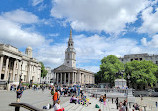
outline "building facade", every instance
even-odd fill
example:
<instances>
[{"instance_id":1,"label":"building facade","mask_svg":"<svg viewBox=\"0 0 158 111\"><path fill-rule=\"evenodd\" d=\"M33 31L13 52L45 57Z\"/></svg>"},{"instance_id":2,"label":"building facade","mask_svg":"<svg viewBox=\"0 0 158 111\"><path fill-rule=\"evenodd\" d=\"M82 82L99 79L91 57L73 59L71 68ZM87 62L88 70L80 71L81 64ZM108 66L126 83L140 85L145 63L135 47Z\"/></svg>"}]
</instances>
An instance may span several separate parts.
<instances>
[{"instance_id":1,"label":"building facade","mask_svg":"<svg viewBox=\"0 0 158 111\"><path fill-rule=\"evenodd\" d=\"M155 54L151 55L147 54L149 53L144 53L142 54L134 54L124 55L124 57L119 58L120 61L125 64L127 62L129 62L135 60L141 61L144 60L151 61L156 64L158 65L158 55L153 55ZM133 86L136 90L139 89L144 90L152 87L149 86L151 85L142 85L136 84ZM158 81L157 84L154 84L153 88L158 88Z\"/></svg>"},{"instance_id":2,"label":"building facade","mask_svg":"<svg viewBox=\"0 0 158 111\"><path fill-rule=\"evenodd\" d=\"M54 73L53 75L50 67L47 67L45 68L48 72L46 76L47 77L42 78L41 76L41 83L49 84L53 83Z\"/></svg>"},{"instance_id":3,"label":"building facade","mask_svg":"<svg viewBox=\"0 0 158 111\"><path fill-rule=\"evenodd\" d=\"M87 84L94 84L95 80L94 82L95 76L94 78L94 73L83 69L77 68L76 67L76 52L74 48L74 43L72 37L72 32L70 29L70 36L68 42L68 46L65 52L65 58L64 63L60 66L54 69L53 71L56 79L55 78L55 83L58 84L63 84L67 85L80 84L82 85Z\"/></svg>"},{"instance_id":4,"label":"building facade","mask_svg":"<svg viewBox=\"0 0 158 111\"><path fill-rule=\"evenodd\" d=\"M12 84L17 86L19 83L19 81L26 83L40 83L41 71L41 66L39 62L34 58L32 58L32 49L31 47L27 47L24 54L21 52L16 48L10 45L2 44L0 44L0 86L2 82L3 83L6 83L6 87L8 85L12 85Z\"/></svg>"},{"instance_id":5,"label":"building facade","mask_svg":"<svg viewBox=\"0 0 158 111\"><path fill-rule=\"evenodd\" d=\"M152 62L158 65L158 55L150 55L146 53L142 54L135 54L123 55L125 56L118 59L123 63L130 62L131 61L136 60L143 61L141 60L154 61Z\"/></svg>"}]
</instances>

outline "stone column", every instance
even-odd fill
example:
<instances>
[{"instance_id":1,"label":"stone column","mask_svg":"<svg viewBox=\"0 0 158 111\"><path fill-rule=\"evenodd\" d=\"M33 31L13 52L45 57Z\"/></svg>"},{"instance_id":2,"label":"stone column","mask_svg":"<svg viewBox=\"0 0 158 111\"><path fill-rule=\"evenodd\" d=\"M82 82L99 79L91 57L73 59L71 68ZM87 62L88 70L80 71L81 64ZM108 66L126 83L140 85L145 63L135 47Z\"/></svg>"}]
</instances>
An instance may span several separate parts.
<instances>
[{"instance_id":1,"label":"stone column","mask_svg":"<svg viewBox=\"0 0 158 111\"><path fill-rule=\"evenodd\" d=\"M60 73L60 82L62 85L62 73Z\"/></svg>"},{"instance_id":2,"label":"stone column","mask_svg":"<svg viewBox=\"0 0 158 111\"><path fill-rule=\"evenodd\" d=\"M5 71L4 80L7 80L8 72L8 68L9 58L6 59L6 64Z\"/></svg>"},{"instance_id":3,"label":"stone column","mask_svg":"<svg viewBox=\"0 0 158 111\"><path fill-rule=\"evenodd\" d=\"M68 73L68 85L70 85L70 73Z\"/></svg>"},{"instance_id":4,"label":"stone column","mask_svg":"<svg viewBox=\"0 0 158 111\"><path fill-rule=\"evenodd\" d=\"M12 75L13 73L12 78L13 83L14 81L15 73L16 65L16 61L15 59L13 68L13 72Z\"/></svg>"},{"instance_id":5,"label":"stone column","mask_svg":"<svg viewBox=\"0 0 158 111\"><path fill-rule=\"evenodd\" d=\"M74 77L75 81L74 79L76 85L76 72L74 72L75 76L74 75L75 79Z\"/></svg>"},{"instance_id":6,"label":"stone column","mask_svg":"<svg viewBox=\"0 0 158 111\"><path fill-rule=\"evenodd\" d=\"M64 84L66 84L66 74L65 72L64 79Z\"/></svg>"},{"instance_id":7,"label":"stone column","mask_svg":"<svg viewBox=\"0 0 158 111\"><path fill-rule=\"evenodd\" d=\"M0 78L1 80L1 75L3 64L3 57L4 59L3 55L0 60Z\"/></svg>"},{"instance_id":8,"label":"stone column","mask_svg":"<svg viewBox=\"0 0 158 111\"><path fill-rule=\"evenodd\" d=\"M72 71L72 85L74 82L74 73Z\"/></svg>"},{"instance_id":9,"label":"stone column","mask_svg":"<svg viewBox=\"0 0 158 111\"><path fill-rule=\"evenodd\" d=\"M59 79L59 75L60 74L56 73L56 78L57 76L56 81L56 82L58 86Z\"/></svg>"},{"instance_id":10,"label":"stone column","mask_svg":"<svg viewBox=\"0 0 158 111\"><path fill-rule=\"evenodd\" d=\"M22 62L18 61L18 72L17 77L17 81L19 81L20 72L21 68L21 63ZM29 74L29 76L30 76L30 75Z\"/></svg>"},{"instance_id":11,"label":"stone column","mask_svg":"<svg viewBox=\"0 0 158 111\"><path fill-rule=\"evenodd\" d=\"M82 84L81 83L81 73L79 71L77 75L78 75L78 83Z\"/></svg>"},{"instance_id":12,"label":"stone column","mask_svg":"<svg viewBox=\"0 0 158 111\"><path fill-rule=\"evenodd\" d=\"M54 71L53 74L54 74L52 78L53 78L53 83L55 83L56 79L56 73Z\"/></svg>"},{"instance_id":13,"label":"stone column","mask_svg":"<svg viewBox=\"0 0 158 111\"><path fill-rule=\"evenodd\" d=\"M85 84L85 81L84 74L82 74L82 81L83 79L82 83Z\"/></svg>"}]
</instances>

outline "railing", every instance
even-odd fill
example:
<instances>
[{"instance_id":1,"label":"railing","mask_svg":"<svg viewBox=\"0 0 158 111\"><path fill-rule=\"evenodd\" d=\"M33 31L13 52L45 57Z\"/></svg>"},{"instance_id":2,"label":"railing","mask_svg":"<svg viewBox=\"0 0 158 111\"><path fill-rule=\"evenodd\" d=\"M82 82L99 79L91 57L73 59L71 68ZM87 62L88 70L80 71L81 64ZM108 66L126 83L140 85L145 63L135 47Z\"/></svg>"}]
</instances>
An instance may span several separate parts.
<instances>
[{"instance_id":1,"label":"railing","mask_svg":"<svg viewBox=\"0 0 158 111\"><path fill-rule=\"evenodd\" d=\"M28 110L33 111L42 111L42 110L30 105L26 103L12 103L8 105L10 106L14 106L15 107L15 111L20 111L20 107L22 107Z\"/></svg>"},{"instance_id":2,"label":"railing","mask_svg":"<svg viewBox=\"0 0 158 111\"><path fill-rule=\"evenodd\" d=\"M130 89L114 89L110 88L112 89L98 88L84 88L84 92L85 91L89 93L121 93L128 94L129 90Z\"/></svg>"}]
</instances>

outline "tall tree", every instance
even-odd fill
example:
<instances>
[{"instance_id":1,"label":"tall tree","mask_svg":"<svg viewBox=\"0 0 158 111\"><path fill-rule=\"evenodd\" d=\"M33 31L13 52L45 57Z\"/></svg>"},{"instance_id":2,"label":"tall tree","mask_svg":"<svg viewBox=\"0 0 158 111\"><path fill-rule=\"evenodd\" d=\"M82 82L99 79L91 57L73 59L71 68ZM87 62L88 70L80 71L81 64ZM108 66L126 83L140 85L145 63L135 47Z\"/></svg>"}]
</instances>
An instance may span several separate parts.
<instances>
[{"instance_id":1,"label":"tall tree","mask_svg":"<svg viewBox=\"0 0 158 111\"><path fill-rule=\"evenodd\" d=\"M44 64L41 62L40 61L41 67L41 77L43 77L44 78L47 74L48 72L45 68Z\"/></svg>"},{"instance_id":2,"label":"tall tree","mask_svg":"<svg viewBox=\"0 0 158 111\"><path fill-rule=\"evenodd\" d=\"M121 76L117 74L123 71L124 69L124 64L121 62L120 61L117 57L113 55L108 55L110 56L105 57L101 60L100 71L99 70L98 74L101 78L101 82L106 82L110 83L111 86L115 85L114 84L114 80L117 78L121 78Z\"/></svg>"},{"instance_id":3,"label":"tall tree","mask_svg":"<svg viewBox=\"0 0 158 111\"><path fill-rule=\"evenodd\" d=\"M148 61L144 60L142 61L137 61L127 62L125 65L125 71L127 75L130 75L130 79L132 86L135 86L136 84L142 86L150 85L152 88L154 83L155 85L157 81L156 75L158 71L158 66L151 61Z\"/></svg>"}]
</instances>

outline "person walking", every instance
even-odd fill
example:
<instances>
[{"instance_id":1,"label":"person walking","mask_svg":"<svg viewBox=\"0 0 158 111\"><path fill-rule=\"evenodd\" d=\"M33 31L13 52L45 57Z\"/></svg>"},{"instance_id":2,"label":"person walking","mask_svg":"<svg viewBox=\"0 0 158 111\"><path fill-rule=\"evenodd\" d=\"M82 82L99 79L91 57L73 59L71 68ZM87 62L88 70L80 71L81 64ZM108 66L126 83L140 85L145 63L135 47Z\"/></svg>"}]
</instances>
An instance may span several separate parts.
<instances>
[{"instance_id":1,"label":"person walking","mask_svg":"<svg viewBox=\"0 0 158 111\"><path fill-rule=\"evenodd\" d=\"M156 105L156 109L158 105L157 102L157 101L155 103Z\"/></svg>"}]
</instances>

